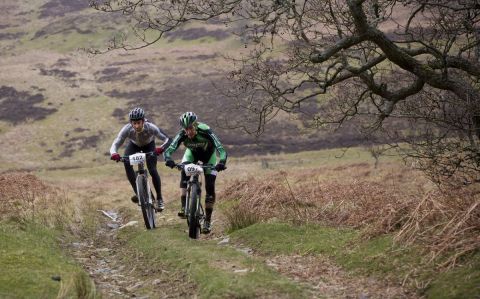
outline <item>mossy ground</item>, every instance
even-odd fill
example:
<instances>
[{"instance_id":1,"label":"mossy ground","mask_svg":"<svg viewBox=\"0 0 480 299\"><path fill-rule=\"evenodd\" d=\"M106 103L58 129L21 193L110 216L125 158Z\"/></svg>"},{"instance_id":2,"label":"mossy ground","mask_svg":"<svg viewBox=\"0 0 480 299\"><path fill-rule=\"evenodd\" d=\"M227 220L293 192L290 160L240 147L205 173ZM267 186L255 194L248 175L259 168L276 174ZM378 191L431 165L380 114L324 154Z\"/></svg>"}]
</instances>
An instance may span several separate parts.
<instances>
[{"instance_id":1,"label":"mossy ground","mask_svg":"<svg viewBox=\"0 0 480 299\"><path fill-rule=\"evenodd\" d=\"M96 298L95 289L88 276L81 267L63 252L58 240L59 233L32 223L21 224L16 223L0 222L0 229L0 273L0 297L13 298L55 298L60 295L71 298Z\"/></svg>"}]
</instances>

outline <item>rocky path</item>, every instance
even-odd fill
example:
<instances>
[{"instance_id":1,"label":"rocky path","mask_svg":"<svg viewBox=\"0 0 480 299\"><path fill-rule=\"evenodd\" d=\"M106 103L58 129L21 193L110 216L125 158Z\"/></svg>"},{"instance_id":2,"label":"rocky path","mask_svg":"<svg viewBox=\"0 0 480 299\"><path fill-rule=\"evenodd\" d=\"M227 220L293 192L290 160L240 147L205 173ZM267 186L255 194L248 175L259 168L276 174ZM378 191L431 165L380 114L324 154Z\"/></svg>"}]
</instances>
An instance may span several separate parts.
<instances>
[{"instance_id":1,"label":"rocky path","mask_svg":"<svg viewBox=\"0 0 480 299\"><path fill-rule=\"evenodd\" d=\"M153 271L146 264L149 262L138 252L128 252L122 247L122 243L117 237L117 233L125 227L133 225L142 225L136 221L132 221L124 223L122 218L114 211L98 211L108 217L103 217L95 234L95 240L83 240L69 244L69 249L77 261L83 266L95 283L97 293L101 294L102 298L177 298L182 296L182 293L178 293L178 288L182 288L182 285L186 284L184 274L178 273L173 273L164 269L156 269ZM129 262L133 254L135 263L127 263L123 260L126 254L130 254Z\"/></svg>"},{"instance_id":2,"label":"rocky path","mask_svg":"<svg viewBox=\"0 0 480 299\"><path fill-rule=\"evenodd\" d=\"M96 232L95 240L84 240L71 243L69 247L76 260L83 265L94 281L98 292L105 298L180 298L179 289L188 288L185 284L185 273L171 273L165 269L149 269L146 265L147 261L137 252L126 252L122 247L121 241L117 239L117 233L126 226L142 224L132 220L124 225L121 216L112 211L102 211L104 216ZM349 274L325 258L317 256L286 255L270 256L264 256L258 253L253 249L231 242L229 238L223 234L221 215L212 234L203 238L218 242L218 246L231 246L247 255L265 260L266 265L292 280L304 286L309 290L309 298L359 298L363 299L376 298L418 298L416 295L399 286L374 278ZM135 265L125 264L122 260L126 253L134 256L136 261ZM192 297L190 292L188 297Z\"/></svg>"},{"instance_id":3,"label":"rocky path","mask_svg":"<svg viewBox=\"0 0 480 299\"><path fill-rule=\"evenodd\" d=\"M300 283L308 285L312 298L357 298L361 299L376 298L397 298L395 299L419 298L414 294L400 286L376 278L353 275L348 273L325 258L314 256L306 256L295 255L291 256L276 256L271 258L267 258L266 263L279 272Z\"/></svg>"},{"instance_id":4,"label":"rocky path","mask_svg":"<svg viewBox=\"0 0 480 299\"><path fill-rule=\"evenodd\" d=\"M230 239L224 236L217 244L224 246L231 246L244 253L264 260L266 265L292 280L304 286L310 291L309 298L362 299L382 298L409 299L419 298L415 293L397 284L377 278L350 274L324 257L309 255L286 255L266 256L262 254L256 253L254 249L237 244L230 244Z\"/></svg>"},{"instance_id":5,"label":"rocky path","mask_svg":"<svg viewBox=\"0 0 480 299\"><path fill-rule=\"evenodd\" d=\"M111 216L111 219L101 221L101 225L97 230L95 236L95 240L83 240L71 243L70 248L75 258L84 267L96 284L97 292L101 293L102 297L111 298L130 298L134 297L143 298L137 294L139 290L146 282L134 275L136 268L122 264L120 255L118 251L120 244L116 237L117 232L122 226L122 220L114 211L108 211L107 214ZM134 224L133 221L130 225Z\"/></svg>"}]
</instances>

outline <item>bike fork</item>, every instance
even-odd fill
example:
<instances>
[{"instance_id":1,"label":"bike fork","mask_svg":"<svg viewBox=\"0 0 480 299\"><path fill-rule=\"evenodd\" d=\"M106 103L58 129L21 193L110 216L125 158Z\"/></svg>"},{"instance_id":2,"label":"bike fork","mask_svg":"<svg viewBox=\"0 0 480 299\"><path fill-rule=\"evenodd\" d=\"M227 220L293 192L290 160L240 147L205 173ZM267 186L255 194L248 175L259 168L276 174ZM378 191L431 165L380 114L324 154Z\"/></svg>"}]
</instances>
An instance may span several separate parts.
<instances>
[{"instance_id":1,"label":"bike fork","mask_svg":"<svg viewBox=\"0 0 480 299\"><path fill-rule=\"evenodd\" d=\"M140 176L143 176L145 181L146 181L146 187L148 194L148 203L151 204L152 204L153 201L152 196L150 184L148 182L148 176L145 174L138 173L136 178L136 182L137 196L141 196L138 194L140 189L139 186L140 182L141 184ZM138 205L141 206L141 203L139 199Z\"/></svg>"},{"instance_id":2,"label":"bike fork","mask_svg":"<svg viewBox=\"0 0 480 299\"><path fill-rule=\"evenodd\" d=\"M185 211L187 216L191 213L192 209L192 207L190 207L191 201L192 184L193 185L190 181L187 187L187 196L185 206ZM201 197L201 190L200 190L197 185L197 193L198 199L197 204L199 205ZM198 210L198 206L196 208L195 210Z\"/></svg>"},{"instance_id":3,"label":"bike fork","mask_svg":"<svg viewBox=\"0 0 480 299\"><path fill-rule=\"evenodd\" d=\"M149 183L148 182L148 181L147 182L147 186L148 198L148 203L151 204L153 203L151 188ZM148 177L146 176L145 180L147 180L148 180Z\"/></svg>"}]
</instances>

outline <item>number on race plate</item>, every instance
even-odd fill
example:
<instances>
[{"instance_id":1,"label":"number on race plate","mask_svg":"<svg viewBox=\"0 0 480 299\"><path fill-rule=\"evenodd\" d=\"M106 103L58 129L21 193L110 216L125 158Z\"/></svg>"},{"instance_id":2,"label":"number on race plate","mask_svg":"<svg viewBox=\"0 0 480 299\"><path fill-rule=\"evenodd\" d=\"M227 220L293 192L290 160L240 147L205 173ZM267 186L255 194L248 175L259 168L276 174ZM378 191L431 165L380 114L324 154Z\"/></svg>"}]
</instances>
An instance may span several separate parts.
<instances>
[{"instance_id":1,"label":"number on race plate","mask_svg":"<svg viewBox=\"0 0 480 299\"><path fill-rule=\"evenodd\" d=\"M144 153L137 153L129 156L129 161L131 165L134 165L139 164L144 162L146 158L146 154Z\"/></svg>"},{"instance_id":2,"label":"number on race plate","mask_svg":"<svg viewBox=\"0 0 480 299\"><path fill-rule=\"evenodd\" d=\"M189 164L185 166L185 172L187 176L189 176L202 173L203 171L202 167L194 164Z\"/></svg>"}]
</instances>

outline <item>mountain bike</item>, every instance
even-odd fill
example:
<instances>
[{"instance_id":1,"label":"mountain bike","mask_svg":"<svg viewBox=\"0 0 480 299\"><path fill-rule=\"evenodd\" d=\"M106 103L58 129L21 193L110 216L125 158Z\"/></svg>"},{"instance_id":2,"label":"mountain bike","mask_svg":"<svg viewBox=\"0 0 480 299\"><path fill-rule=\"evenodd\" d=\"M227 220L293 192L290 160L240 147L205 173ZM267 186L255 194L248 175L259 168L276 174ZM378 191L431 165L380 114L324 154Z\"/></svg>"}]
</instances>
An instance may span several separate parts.
<instances>
[{"instance_id":1,"label":"mountain bike","mask_svg":"<svg viewBox=\"0 0 480 299\"><path fill-rule=\"evenodd\" d=\"M185 207L185 213L189 230L189 237L193 239L198 239L200 234L200 230L205 220L205 215L203 207L201 201L201 182L199 177L203 173L205 169L215 169L215 166L206 164L207 165L192 164L194 163L187 164L183 164L179 163L181 164L176 164L177 169L184 170L186 175L190 177L189 181L187 183L187 199Z\"/></svg>"},{"instance_id":2,"label":"mountain bike","mask_svg":"<svg viewBox=\"0 0 480 299\"><path fill-rule=\"evenodd\" d=\"M155 152L144 153L141 152L127 156L121 157L120 161L125 163L125 162L129 161L130 165L137 165L138 169L135 171L136 175L136 182L137 196L139 200L138 203L141 208L142 213L145 225L147 229L151 229L155 228L155 213L156 211L154 207L155 198L151 190L148 178L148 171L145 167L146 160L147 156L156 156Z\"/></svg>"}]
</instances>

